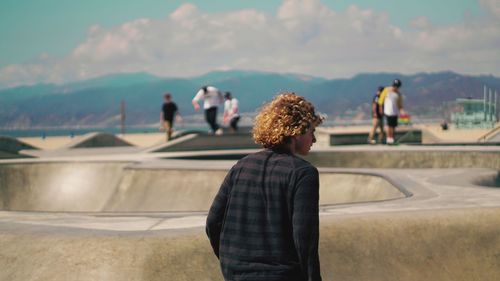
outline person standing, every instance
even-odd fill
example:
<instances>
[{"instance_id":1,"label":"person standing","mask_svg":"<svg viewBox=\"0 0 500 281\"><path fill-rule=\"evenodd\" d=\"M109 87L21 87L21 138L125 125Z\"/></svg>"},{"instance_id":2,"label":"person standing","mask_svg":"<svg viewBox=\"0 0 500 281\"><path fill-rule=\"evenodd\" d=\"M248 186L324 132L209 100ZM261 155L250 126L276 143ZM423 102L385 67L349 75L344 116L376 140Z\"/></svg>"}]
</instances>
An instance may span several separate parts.
<instances>
[{"instance_id":1,"label":"person standing","mask_svg":"<svg viewBox=\"0 0 500 281\"><path fill-rule=\"evenodd\" d=\"M199 90L195 96L192 101L193 107L197 112L200 108L198 103L200 99L204 101L204 105L203 105L205 113L205 118L211 129L211 132L217 135L221 135L223 132L219 126L217 122L217 111L218 107L222 102L222 95L220 91L216 88L211 86L204 86Z\"/></svg>"},{"instance_id":2,"label":"person standing","mask_svg":"<svg viewBox=\"0 0 500 281\"><path fill-rule=\"evenodd\" d=\"M227 125L229 124L232 132L234 133L238 131L238 123L240 119L239 111L238 106L238 100L232 96L230 92L226 92L224 96L225 100L224 107L224 114L223 116L224 124Z\"/></svg>"},{"instance_id":3,"label":"person standing","mask_svg":"<svg viewBox=\"0 0 500 281\"><path fill-rule=\"evenodd\" d=\"M220 261L222 273L226 281L241 280L306 281L321 281L318 250L319 232L319 177L318 170L308 162L296 155L306 155L316 140L314 135L315 127L322 122L311 103L294 93L284 93L274 98L271 102L264 106L257 116L253 130L254 141L263 146L264 150L247 156L236 163L227 174L210 208L206 223L206 232L214 252Z\"/></svg>"},{"instance_id":4,"label":"person standing","mask_svg":"<svg viewBox=\"0 0 500 281\"><path fill-rule=\"evenodd\" d=\"M178 115L178 108L176 104L172 101L172 97L170 93L166 93L164 96L164 101L160 115L160 122L166 134L166 141L170 140L172 136L174 121L176 114L180 119L180 115Z\"/></svg>"},{"instance_id":5,"label":"person standing","mask_svg":"<svg viewBox=\"0 0 500 281\"><path fill-rule=\"evenodd\" d=\"M372 100L372 128L369 134L368 139L368 143L373 144L377 143L374 139L374 135L377 133L377 129L379 129L378 138L378 143L382 143L384 131L384 128L383 115L380 110L380 106L378 102L379 99L381 94L385 87L381 86L380 86Z\"/></svg>"},{"instance_id":6,"label":"person standing","mask_svg":"<svg viewBox=\"0 0 500 281\"><path fill-rule=\"evenodd\" d=\"M387 123L387 133L386 144L394 144L394 136L396 128L398 124L398 117L400 113L404 113L403 104L401 94L399 89L401 88L402 84L399 79L394 79L392 86L384 88L381 94L378 102L381 107L380 110L385 115Z\"/></svg>"}]
</instances>

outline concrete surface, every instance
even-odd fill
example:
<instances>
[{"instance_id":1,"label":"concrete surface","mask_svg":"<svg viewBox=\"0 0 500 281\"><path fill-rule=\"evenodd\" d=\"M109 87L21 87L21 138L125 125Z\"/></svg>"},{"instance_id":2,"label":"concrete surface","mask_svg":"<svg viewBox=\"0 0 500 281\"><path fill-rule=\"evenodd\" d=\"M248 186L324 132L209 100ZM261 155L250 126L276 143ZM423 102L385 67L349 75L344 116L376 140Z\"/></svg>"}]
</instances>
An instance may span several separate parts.
<instances>
[{"instance_id":1,"label":"concrete surface","mask_svg":"<svg viewBox=\"0 0 500 281\"><path fill-rule=\"evenodd\" d=\"M176 157L219 157L223 155L244 155L256 150L221 151L151 152L136 150L103 149L75 150L76 155L60 151L48 152L40 158L0 160L0 203L4 210L12 207L49 208L44 211L0 211L0 280L221 280L218 261L212 253L204 231L207 207L222 178L234 161L212 160L175 160ZM490 146L473 147L455 146L438 147L386 146L367 146L315 149L310 159L318 165L321 177L320 256L324 280L500 280L500 191L498 187L500 147ZM190 185L203 186L202 191Z\"/></svg>"},{"instance_id":2,"label":"concrete surface","mask_svg":"<svg viewBox=\"0 0 500 281\"><path fill-rule=\"evenodd\" d=\"M440 280L445 281L496 280L500 277L499 266L500 233L497 226L500 222L498 209L479 209L408 212L385 214L365 214L361 216L321 216L320 256L324 280L368 280L372 281L403 280ZM156 231L114 234L106 231L78 231L62 228L0 223L0 235L2 267L0 280L107 280L111 281L134 280L208 280L222 280L217 259L213 254L202 230L178 231Z\"/></svg>"}]
</instances>

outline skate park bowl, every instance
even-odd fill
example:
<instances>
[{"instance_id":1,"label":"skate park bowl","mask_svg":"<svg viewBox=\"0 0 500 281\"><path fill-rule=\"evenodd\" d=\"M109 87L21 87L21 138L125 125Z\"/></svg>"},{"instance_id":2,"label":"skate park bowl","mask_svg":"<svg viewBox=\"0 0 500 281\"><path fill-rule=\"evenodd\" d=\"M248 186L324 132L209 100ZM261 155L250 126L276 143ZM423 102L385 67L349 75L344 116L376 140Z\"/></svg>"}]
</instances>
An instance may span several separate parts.
<instances>
[{"instance_id":1,"label":"skate park bowl","mask_svg":"<svg viewBox=\"0 0 500 281\"><path fill-rule=\"evenodd\" d=\"M0 160L0 280L56 280L148 280L223 280L217 260L206 237L204 227L207 211L227 171L238 160L256 149L239 150L132 152L105 155L105 150L99 150L99 156L59 156L51 158ZM306 159L318 167L320 174L320 257L323 280L359 280L363 281L402 280L500 280L500 191L498 187L500 147L365 147L314 149Z\"/></svg>"},{"instance_id":2,"label":"skate park bowl","mask_svg":"<svg viewBox=\"0 0 500 281\"><path fill-rule=\"evenodd\" d=\"M0 165L0 209L12 211L89 212L207 212L228 170L204 170L203 166L192 165L184 169L151 169L136 167L130 163L92 163L41 163ZM321 192L320 205L326 205L388 200L406 197L405 193L380 176L365 174L322 172L320 176Z\"/></svg>"}]
</instances>

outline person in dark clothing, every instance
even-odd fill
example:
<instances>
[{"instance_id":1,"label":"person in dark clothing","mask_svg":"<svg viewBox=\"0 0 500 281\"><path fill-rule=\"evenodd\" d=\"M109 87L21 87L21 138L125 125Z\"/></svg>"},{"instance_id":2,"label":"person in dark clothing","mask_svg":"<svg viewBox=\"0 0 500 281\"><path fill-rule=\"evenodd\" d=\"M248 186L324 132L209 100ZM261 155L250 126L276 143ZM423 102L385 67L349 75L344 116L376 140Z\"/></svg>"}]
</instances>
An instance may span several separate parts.
<instances>
[{"instance_id":1,"label":"person in dark clothing","mask_svg":"<svg viewBox=\"0 0 500 281\"><path fill-rule=\"evenodd\" d=\"M240 119L239 110L239 101L235 98L234 98L230 92L226 92L224 96L225 100L224 105L224 113L223 118L225 125L229 124L232 132L235 133L238 131L238 123Z\"/></svg>"},{"instance_id":2,"label":"person in dark clothing","mask_svg":"<svg viewBox=\"0 0 500 281\"><path fill-rule=\"evenodd\" d=\"M164 96L164 102L162 106L162 110L160 116L160 122L162 126L166 133L166 140L168 141L171 139L173 128L174 121L175 117L178 112L178 108L176 104L172 101L172 98L170 93L166 93Z\"/></svg>"},{"instance_id":3,"label":"person in dark clothing","mask_svg":"<svg viewBox=\"0 0 500 281\"><path fill-rule=\"evenodd\" d=\"M211 206L206 223L206 231L215 255L219 258L222 272L226 281L258 280L263 281L317 281L321 280L318 250L319 232L319 176L316 168L295 154L306 155L315 141L314 130L322 121L315 111L313 105L303 98L292 93L286 93L278 96L263 108L257 117L253 132L254 141L263 146L264 150L247 156L239 161L231 169L224 180Z\"/></svg>"},{"instance_id":4,"label":"person in dark clothing","mask_svg":"<svg viewBox=\"0 0 500 281\"><path fill-rule=\"evenodd\" d=\"M377 133L377 129L379 129L378 138L378 143L382 143L384 132L384 128L383 115L381 112L380 107L381 107L378 102L379 99L381 94L385 87L382 86L378 87L377 92L373 98L372 101L372 128L369 134L368 139L368 143L373 144L377 143L374 139L374 135Z\"/></svg>"}]
</instances>

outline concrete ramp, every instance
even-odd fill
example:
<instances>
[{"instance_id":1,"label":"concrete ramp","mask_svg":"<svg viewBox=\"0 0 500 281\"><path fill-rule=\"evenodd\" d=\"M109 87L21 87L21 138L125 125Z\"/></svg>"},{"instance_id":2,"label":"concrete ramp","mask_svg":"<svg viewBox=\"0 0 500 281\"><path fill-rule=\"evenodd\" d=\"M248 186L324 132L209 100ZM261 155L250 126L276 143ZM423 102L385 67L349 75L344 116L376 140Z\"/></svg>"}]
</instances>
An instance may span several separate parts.
<instances>
[{"instance_id":1,"label":"concrete ramp","mask_svg":"<svg viewBox=\"0 0 500 281\"><path fill-rule=\"evenodd\" d=\"M111 147L131 146L133 145L120 138L112 134L104 133L88 133L82 137L72 142L64 147L69 149L76 148L90 148Z\"/></svg>"},{"instance_id":2,"label":"concrete ramp","mask_svg":"<svg viewBox=\"0 0 500 281\"><path fill-rule=\"evenodd\" d=\"M227 172L227 169L215 170L204 170L202 165L183 169L135 168L127 163L33 163L31 164L16 164L0 165L0 209L12 211L46 211L69 212L171 212L208 211L211 204ZM323 206L337 204L386 200L403 198L407 196L383 178L377 176L364 174L321 172L320 204Z\"/></svg>"},{"instance_id":3,"label":"concrete ramp","mask_svg":"<svg viewBox=\"0 0 500 281\"><path fill-rule=\"evenodd\" d=\"M19 152L22 150L34 150L39 149L33 146L11 137L4 136L0 136L0 159L21 158L26 158L30 157Z\"/></svg>"},{"instance_id":4,"label":"concrete ramp","mask_svg":"<svg viewBox=\"0 0 500 281\"><path fill-rule=\"evenodd\" d=\"M252 136L250 133L227 134L219 136L200 133L195 134L191 134L184 136L162 145L149 150L149 152L168 152L191 151L221 150L250 149L260 148L260 146L254 143Z\"/></svg>"},{"instance_id":5,"label":"concrete ramp","mask_svg":"<svg viewBox=\"0 0 500 281\"><path fill-rule=\"evenodd\" d=\"M330 146L346 145L350 145L367 144L368 132L365 131L361 132L354 132L334 133L330 134ZM417 144L422 143L422 132L420 129L404 128L398 128L395 133L395 143L406 143Z\"/></svg>"}]
</instances>

